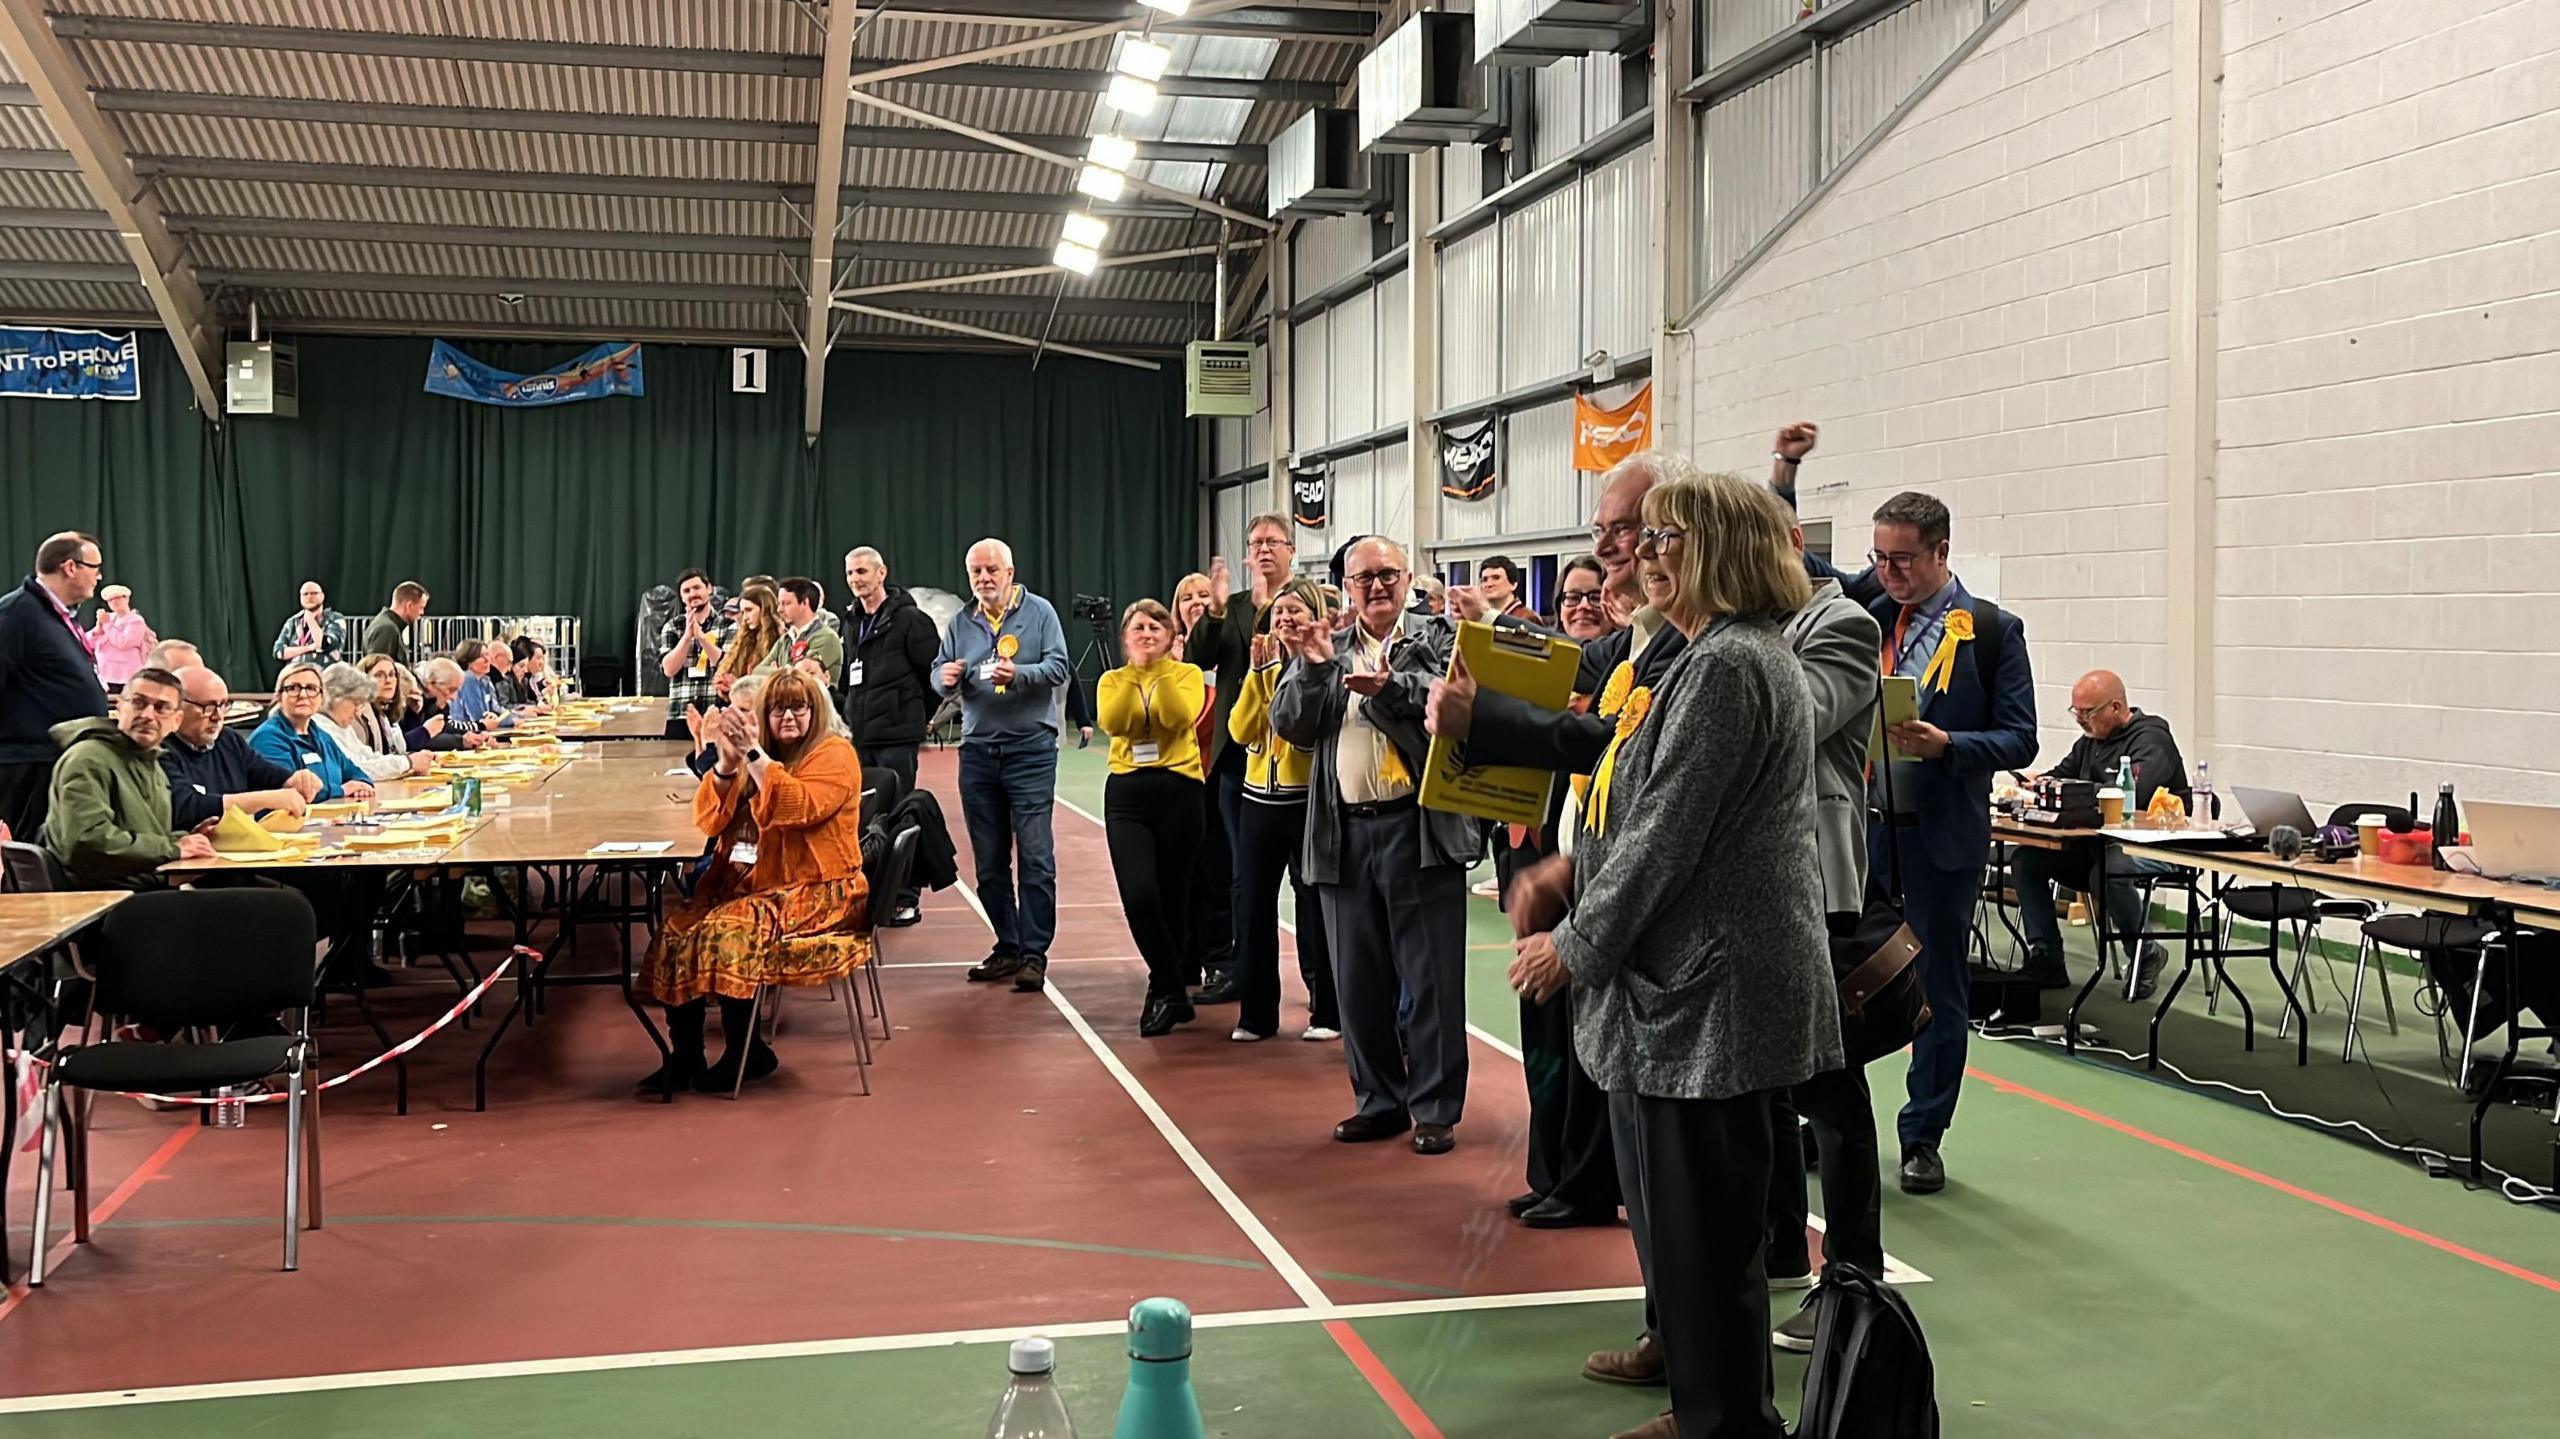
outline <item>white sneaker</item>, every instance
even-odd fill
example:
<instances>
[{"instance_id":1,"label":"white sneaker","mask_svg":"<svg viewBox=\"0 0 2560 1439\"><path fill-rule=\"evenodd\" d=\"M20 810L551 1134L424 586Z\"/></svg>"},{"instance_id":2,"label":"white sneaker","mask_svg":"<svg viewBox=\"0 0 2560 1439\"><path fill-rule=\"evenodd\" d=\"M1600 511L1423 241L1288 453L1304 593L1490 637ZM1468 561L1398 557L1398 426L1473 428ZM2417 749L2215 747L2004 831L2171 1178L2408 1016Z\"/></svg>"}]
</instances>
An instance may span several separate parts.
<instances>
[{"instance_id":1,"label":"white sneaker","mask_svg":"<svg viewBox=\"0 0 2560 1439\"><path fill-rule=\"evenodd\" d=\"M1232 1030L1229 1039L1234 1042L1257 1042L1265 1037L1241 1026Z\"/></svg>"},{"instance_id":2,"label":"white sneaker","mask_svg":"<svg viewBox=\"0 0 2560 1439\"><path fill-rule=\"evenodd\" d=\"M1307 1042L1321 1042L1337 1040L1341 1037L1338 1029L1311 1025L1302 1032L1300 1038Z\"/></svg>"},{"instance_id":3,"label":"white sneaker","mask_svg":"<svg viewBox=\"0 0 2560 1439\"><path fill-rule=\"evenodd\" d=\"M1488 879L1471 887L1470 892L1474 896L1492 899L1499 897L1499 887L1497 879Z\"/></svg>"}]
</instances>

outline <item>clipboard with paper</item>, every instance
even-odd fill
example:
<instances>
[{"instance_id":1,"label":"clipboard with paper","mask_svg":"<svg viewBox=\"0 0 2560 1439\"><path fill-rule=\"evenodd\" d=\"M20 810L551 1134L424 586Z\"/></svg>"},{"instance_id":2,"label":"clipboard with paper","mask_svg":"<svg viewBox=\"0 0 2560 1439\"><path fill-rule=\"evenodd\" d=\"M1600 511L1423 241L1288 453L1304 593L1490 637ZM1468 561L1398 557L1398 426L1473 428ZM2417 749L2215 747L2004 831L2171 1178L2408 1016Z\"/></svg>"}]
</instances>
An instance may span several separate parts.
<instances>
[{"instance_id":1,"label":"clipboard with paper","mask_svg":"<svg viewBox=\"0 0 2560 1439\"><path fill-rule=\"evenodd\" d=\"M1480 691L1502 693L1545 710L1560 711L1569 703L1580 662L1580 646L1570 639L1469 620L1458 627L1452 662L1462 656ZM1432 737L1418 798L1423 806L1508 824L1539 825L1546 820L1554 773L1533 767L1469 765L1465 741Z\"/></svg>"},{"instance_id":2,"label":"clipboard with paper","mask_svg":"<svg viewBox=\"0 0 2560 1439\"><path fill-rule=\"evenodd\" d=\"M1893 748L1886 740L1885 731L1891 726L1918 719L1919 690L1918 677L1908 675L1887 675L1881 679L1881 698L1871 730L1867 756L1870 763L1889 757L1894 762L1916 762L1920 757Z\"/></svg>"}]
</instances>

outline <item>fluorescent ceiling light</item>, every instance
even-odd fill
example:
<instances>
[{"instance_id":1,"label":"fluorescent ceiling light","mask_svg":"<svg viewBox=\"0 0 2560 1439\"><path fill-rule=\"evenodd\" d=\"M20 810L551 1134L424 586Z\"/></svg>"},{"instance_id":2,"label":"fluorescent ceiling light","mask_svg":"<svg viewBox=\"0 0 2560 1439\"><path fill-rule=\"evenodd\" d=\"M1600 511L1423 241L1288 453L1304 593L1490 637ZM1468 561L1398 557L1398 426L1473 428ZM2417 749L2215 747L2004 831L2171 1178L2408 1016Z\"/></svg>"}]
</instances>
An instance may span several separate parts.
<instances>
[{"instance_id":1,"label":"fluorescent ceiling light","mask_svg":"<svg viewBox=\"0 0 2560 1439\"><path fill-rule=\"evenodd\" d=\"M1127 172L1135 162L1137 146L1135 141L1121 136L1107 134L1093 138L1089 152L1089 159L1095 165L1114 171Z\"/></svg>"},{"instance_id":2,"label":"fluorescent ceiling light","mask_svg":"<svg viewBox=\"0 0 2560 1439\"><path fill-rule=\"evenodd\" d=\"M1071 212L1064 217L1062 232L1064 240L1091 249L1097 249L1104 241L1110 229L1109 223L1100 217L1084 212Z\"/></svg>"},{"instance_id":3,"label":"fluorescent ceiling light","mask_svg":"<svg viewBox=\"0 0 2560 1439\"><path fill-rule=\"evenodd\" d=\"M1141 0L1147 5L1171 16L1179 17L1187 13L1190 6L1190 0Z\"/></svg>"},{"instance_id":4,"label":"fluorescent ceiling light","mask_svg":"<svg viewBox=\"0 0 2560 1439\"><path fill-rule=\"evenodd\" d=\"M1124 191L1125 177L1117 171L1103 168L1089 163L1080 170L1076 187L1079 192L1105 203L1113 203L1120 200Z\"/></svg>"},{"instance_id":5,"label":"fluorescent ceiling light","mask_svg":"<svg viewBox=\"0 0 2560 1439\"><path fill-rule=\"evenodd\" d=\"M1124 113L1143 116L1155 109L1158 98L1157 86L1148 81L1123 74L1113 76L1108 85L1105 97L1107 104Z\"/></svg>"},{"instance_id":6,"label":"fluorescent ceiling light","mask_svg":"<svg viewBox=\"0 0 2560 1439\"><path fill-rule=\"evenodd\" d=\"M1124 41L1116 61L1116 68L1123 74L1147 81L1160 80L1168 70L1172 56L1169 47L1141 39L1129 38Z\"/></svg>"},{"instance_id":7,"label":"fluorescent ceiling light","mask_svg":"<svg viewBox=\"0 0 2560 1439\"><path fill-rule=\"evenodd\" d=\"M1060 268L1079 275L1090 275L1097 268L1099 257L1096 250L1069 240L1061 240L1053 253L1053 263Z\"/></svg>"}]
</instances>

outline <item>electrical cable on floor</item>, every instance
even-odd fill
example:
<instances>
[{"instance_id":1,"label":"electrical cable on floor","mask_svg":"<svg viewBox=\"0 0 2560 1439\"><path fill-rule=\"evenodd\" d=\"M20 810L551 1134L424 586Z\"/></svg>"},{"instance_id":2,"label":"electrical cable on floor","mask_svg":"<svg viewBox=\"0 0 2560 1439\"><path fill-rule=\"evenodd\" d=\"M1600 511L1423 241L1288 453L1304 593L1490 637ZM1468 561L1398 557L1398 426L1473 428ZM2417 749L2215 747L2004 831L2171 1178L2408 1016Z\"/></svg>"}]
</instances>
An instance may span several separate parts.
<instances>
[{"instance_id":1,"label":"electrical cable on floor","mask_svg":"<svg viewBox=\"0 0 2560 1439\"><path fill-rule=\"evenodd\" d=\"M2415 1159L2436 1161L2446 1174L2458 1176L2469 1163L2430 1145L2392 1141L2359 1121L2330 1119L2284 1109L2265 1092L2219 1080L2192 1076L2167 1059L2159 1059L2157 1065L2188 1085L2221 1090L2257 1100L2274 1117L2333 1131L2354 1131L2381 1149ZM2496 1192L2514 1204L2560 1206L2560 1192L2533 1183L2483 1161L2482 1170L2499 1178ZM2003 1043L2021 1042L2068 1052L2063 1040L2026 1033L2002 1033L1979 1027L1976 1032L1986 1039ZM2077 1047L2081 1052L2112 1056L2134 1064L2146 1063L2144 1057L2082 1040ZM2467 1191L2479 1188L2466 1179L2459 1180ZM2372 1076L2378 1088L2382 1082L2378 1074Z\"/></svg>"}]
</instances>

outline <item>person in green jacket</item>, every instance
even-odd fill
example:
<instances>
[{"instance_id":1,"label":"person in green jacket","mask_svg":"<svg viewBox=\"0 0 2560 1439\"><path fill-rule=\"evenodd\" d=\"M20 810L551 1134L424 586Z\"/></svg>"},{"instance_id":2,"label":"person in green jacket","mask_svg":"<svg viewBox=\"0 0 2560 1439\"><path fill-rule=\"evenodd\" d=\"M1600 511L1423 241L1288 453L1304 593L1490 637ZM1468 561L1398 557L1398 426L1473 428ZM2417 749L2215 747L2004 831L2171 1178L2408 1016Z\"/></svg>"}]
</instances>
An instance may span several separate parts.
<instances>
[{"instance_id":1,"label":"person in green jacket","mask_svg":"<svg viewBox=\"0 0 2560 1439\"><path fill-rule=\"evenodd\" d=\"M764 667L773 670L791 669L805 675L824 689L832 687L844 672L844 655L841 637L825 623L824 589L813 580L798 577L782 580L777 589L777 609L783 631L782 639L768 656Z\"/></svg>"},{"instance_id":2,"label":"person in green jacket","mask_svg":"<svg viewBox=\"0 0 2560 1439\"><path fill-rule=\"evenodd\" d=\"M44 843L78 888L155 888L157 868L172 861L210 857L213 844L202 834L175 832L169 783L159 760L158 746L175 728L181 705L180 683L166 670L145 667L133 676L118 700L114 718L84 717L53 726L48 733L63 751L52 773Z\"/></svg>"}]
</instances>

